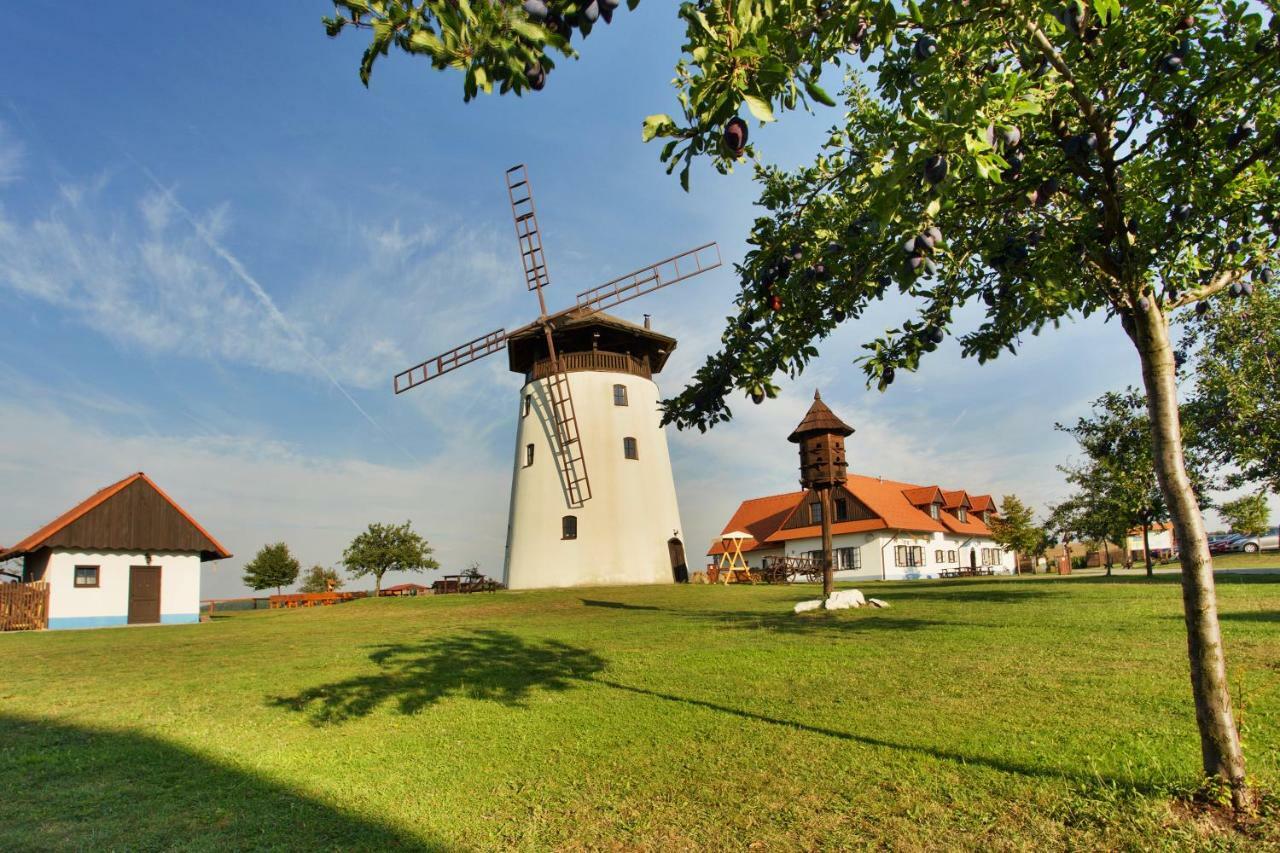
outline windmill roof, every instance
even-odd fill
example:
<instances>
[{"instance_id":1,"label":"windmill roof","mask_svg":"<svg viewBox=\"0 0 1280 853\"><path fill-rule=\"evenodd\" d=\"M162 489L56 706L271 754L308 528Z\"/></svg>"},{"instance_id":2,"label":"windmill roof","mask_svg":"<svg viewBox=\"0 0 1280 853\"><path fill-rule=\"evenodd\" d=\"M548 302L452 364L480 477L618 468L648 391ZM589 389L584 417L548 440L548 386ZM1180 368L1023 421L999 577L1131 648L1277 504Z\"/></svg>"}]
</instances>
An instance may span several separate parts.
<instances>
[{"instance_id":1,"label":"windmill roof","mask_svg":"<svg viewBox=\"0 0 1280 853\"><path fill-rule=\"evenodd\" d=\"M608 352L628 352L638 357L647 355L652 373L660 372L670 354L677 345L677 339L605 312L582 309L571 309L548 317L558 350L562 349L566 352L590 351L598 344L600 350ZM542 322L534 321L507 334L507 345L510 369L516 372L527 372L531 364L547 357Z\"/></svg>"}]
</instances>

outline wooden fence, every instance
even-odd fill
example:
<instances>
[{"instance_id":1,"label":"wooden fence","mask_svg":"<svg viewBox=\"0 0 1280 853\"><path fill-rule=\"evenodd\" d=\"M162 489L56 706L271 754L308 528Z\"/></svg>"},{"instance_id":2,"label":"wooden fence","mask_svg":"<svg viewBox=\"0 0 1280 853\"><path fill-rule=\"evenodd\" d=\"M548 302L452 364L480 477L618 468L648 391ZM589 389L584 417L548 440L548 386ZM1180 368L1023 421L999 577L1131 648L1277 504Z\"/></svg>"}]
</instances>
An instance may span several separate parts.
<instances>
[{"instance_id":1,"label":"wooden fence","mask_svg":"<svg viewBox=\"0 0 1280 853\"><path fill-rule=\"evenodd\" d=\"M33 582L31 583L8 583L0 584L0 631L43 629L47 628L49 608L50 590L48 582Z\"/></svg>"}]
</instances>

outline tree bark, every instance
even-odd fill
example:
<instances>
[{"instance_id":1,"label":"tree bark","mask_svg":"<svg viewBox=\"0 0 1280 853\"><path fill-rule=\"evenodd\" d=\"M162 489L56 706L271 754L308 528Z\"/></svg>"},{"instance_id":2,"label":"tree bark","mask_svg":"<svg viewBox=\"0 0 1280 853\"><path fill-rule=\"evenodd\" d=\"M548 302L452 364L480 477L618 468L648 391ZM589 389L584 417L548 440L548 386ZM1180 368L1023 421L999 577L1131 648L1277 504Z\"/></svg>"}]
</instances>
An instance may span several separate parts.
<instances>
[{"instance_id":1,"label":"tree bark","mask_svg":"<svg viewBox=\"0 0 1280 853\"><path fill-rule=\"evenodd\" d=\"M1149 540L1149 522L1144 520L1142 527L1143 539L1143 550L1147 578L1153 578L1153 565L1150 551Z\"/></svg>"},{"instance_id":2,"label":"tree bark","mask_svg":"<svg viewBox=\"0 0 1280 853\"><path fill-rule=\"evenodd\" d=\"M1140 357L1150 422L1155 469L1180 548L1181 580L1192 689L1201 744L1203 770L1207 776L1218 777L1231 788L1233 807L1244 811L1252 800L1247 786L1244 756L1233 714L1217 608L1214 578L1203 520L1185 467L1173 356L1166 319L1154 303L1145 311L1136 311L1132 335Z\"/></svg>"},{"instance_id":3,"label":"tree bark","mask_svg":"<svg viewBox=\"0 0 1280 853\"><path fill-rule=\"evenodd\" d=\"M831 519L831 508L832 504L830 488L821 488L819 492L822 510L822 525L823 579L823 596L824 600L832 595L834 588L832 544Z\"/></svg>"}]
</instances>

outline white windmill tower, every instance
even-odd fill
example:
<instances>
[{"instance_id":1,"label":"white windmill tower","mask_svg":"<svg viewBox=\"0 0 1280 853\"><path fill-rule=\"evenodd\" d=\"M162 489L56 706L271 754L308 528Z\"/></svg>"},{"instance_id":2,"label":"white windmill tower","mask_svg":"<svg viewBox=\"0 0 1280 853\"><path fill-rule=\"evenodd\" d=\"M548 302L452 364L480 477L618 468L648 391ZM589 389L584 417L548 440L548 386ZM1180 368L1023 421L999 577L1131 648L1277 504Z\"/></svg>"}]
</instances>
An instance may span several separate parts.
<instances>
[{"instance_id":1,"label":"white windmill tower","mask_svg":"<svg viewBox=\"0 0 1280 853\"><path fill-rule=\"evenodd\" d=\"M676 341L649 328L603 313L604 309L721 266L718 244L708 243L578 294L575 306L548 315L543 290L550 283L526 167L519 164L505 174L528 289L537 293L540 314L534 322L508 333L502 328L430 359L395 376L394 389L397 394L507 347L510 368L526 377L520 396L504 577L504 584L513 589L588 585L665 583L680 579L685 570L680 518L665 433L660 420L658 388L651 377L661 371Z\"/></svg>"}]
</instances>

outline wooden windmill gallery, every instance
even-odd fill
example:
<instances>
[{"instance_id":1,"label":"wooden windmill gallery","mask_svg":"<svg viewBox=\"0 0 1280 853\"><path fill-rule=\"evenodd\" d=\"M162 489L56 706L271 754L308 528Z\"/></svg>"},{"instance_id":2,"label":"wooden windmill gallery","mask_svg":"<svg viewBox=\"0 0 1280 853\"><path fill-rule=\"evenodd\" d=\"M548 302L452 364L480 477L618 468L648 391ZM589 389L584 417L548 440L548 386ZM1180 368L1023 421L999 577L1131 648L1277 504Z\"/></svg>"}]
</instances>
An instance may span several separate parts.
<instances>
[{"instance_id":1,"label":"wooden windmill gallery","mask_svg":"<svg viewBox=\"0 0 1280 853\"><path fill-rule=\"evenodd\" d=\"M661 424L658 389L652 378L663 368L677 340L641 325L607 314L603 310L721 266L719 247L710 242L577 294L575 305L549 315L543 291L550 282L526 166L519 164L505 174L527 287L537 293L539 316L532 322L511 332L501 328L400 372L393 381L398 394L505 348L511 370L525 376L518 402L516 444L503 581L508 588L521 589L588 585L668 583L686 578L682 528L665 432Z\"/></svg>"}]
</instances>

